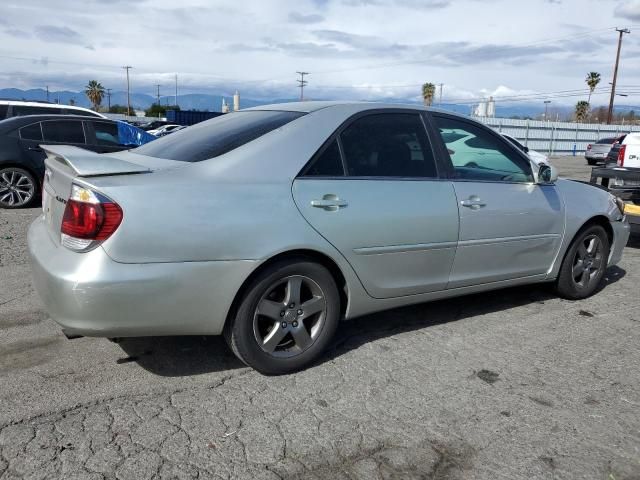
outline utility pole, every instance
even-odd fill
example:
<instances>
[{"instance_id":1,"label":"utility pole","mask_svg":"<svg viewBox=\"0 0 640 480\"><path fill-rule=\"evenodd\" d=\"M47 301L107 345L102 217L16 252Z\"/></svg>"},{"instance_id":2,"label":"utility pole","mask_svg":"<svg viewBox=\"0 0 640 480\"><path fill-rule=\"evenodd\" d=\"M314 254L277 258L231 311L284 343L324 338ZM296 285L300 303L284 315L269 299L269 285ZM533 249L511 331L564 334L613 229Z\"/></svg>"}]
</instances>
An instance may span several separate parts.
<instances>
[{"instance_id":1,"label":"utility pole","mask_svg":"<svg viewBox=\"0 0 640 480\"><path fill-rule=\"evenodd\" d=\"M107 88L106 90L107 94L108 104L108 111L110 111L111 101L111 88Z\"/></svg>"},{"instance_id":2,"label":"utility pole","mask_svg":"<svg viewBox=\"0 0 640 480\"><path fill-rule=\"evenodd\" d=\"M49 93L49 87L47 84L46 89L46 99L48 103L50 98Z\"/></svg>"},{"instance_id":3,"label":"utility pole","mask_svg":"<svg viewBox=\"0 0 640 480\"><path fill-rule=\"evenodd\" d=\"M156 84L157 90L157 105L160 106L160 90L161 84Z\"/></svg>"},{"instance_id":4,"label":"utility pole","mask_svg":"<svg viewBox=\"0 0 640 480\"><path fill-rule=\"evenodd\" d=\"M175 106L177 110L178 104L178 76L176 72L175 77Z\"/></svg>"},{"instance_id":5,"label":"utility pole","mask_svg":"<svg viewBox=\"0 0 640 480\"><path fill-rule=\"evenodd\" d=\"M442 106L443 88L444 83L440 83L439 86L439 104L440 108Z\"/></svg>"},{"instance_id":6,"label":"utility pole","mask_svg":"<svg viewBox=\"0 0 640 480\"><path fill-rule=\"evenodd\" d=\"M129 74L129 70L134 67L126 65L128 66L123 66L122 68L126 70L127 84L127 116L130 116L130 110L131 112L130 103L130 89Z\"/></svg>"},{"instance_id":7,"label":"utility pole","mask_svg":"<svg viewBox=\"0 0 640 480\"><path fill-rule=\"evenodd\" d=\"M620 56L623 34L627 33L627 34L631 33L629 29L620 29L616 28L616 30L619 34L617 52L612 85L610 100L607 119L607 124L611 124L613 114L615 93Z\"/></svg>"},{"instance_id":8,"label":"utility pole","mask_svg":"<svg viewBox=\"0 0 640 480\"><path fill-rule=\"evenodd\" d=\"M304 80L304 76L311 74L308 72L297 71L296 73L300 75L300 79L297 80L300 90L300 101L304 101L304 88L308 83L308 81Z\"/></svg>"}]
</instances>

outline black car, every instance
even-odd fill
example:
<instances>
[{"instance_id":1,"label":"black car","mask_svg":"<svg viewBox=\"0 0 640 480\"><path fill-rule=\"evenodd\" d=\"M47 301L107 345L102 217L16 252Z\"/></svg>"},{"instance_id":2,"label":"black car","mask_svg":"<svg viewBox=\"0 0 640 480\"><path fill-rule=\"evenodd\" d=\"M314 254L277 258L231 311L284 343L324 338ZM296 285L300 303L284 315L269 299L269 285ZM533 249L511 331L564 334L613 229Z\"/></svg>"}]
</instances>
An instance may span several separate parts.
<instances>
[{"instance_id":1,"label":"black car","mask_svg":"<svg viewBox=\"0 0 640 480\"><path fill-rule=\"evenodd\" d=\"M31 205L39 196L44 174L46 153L40 148L40 144L62 144L75 146L101 153L119 151L132 147L119 144L119 135L117 122L111 120L72 115L32 115L10 118L0 122L0 208L17 208Z\"/></svg>"}]
</instances>

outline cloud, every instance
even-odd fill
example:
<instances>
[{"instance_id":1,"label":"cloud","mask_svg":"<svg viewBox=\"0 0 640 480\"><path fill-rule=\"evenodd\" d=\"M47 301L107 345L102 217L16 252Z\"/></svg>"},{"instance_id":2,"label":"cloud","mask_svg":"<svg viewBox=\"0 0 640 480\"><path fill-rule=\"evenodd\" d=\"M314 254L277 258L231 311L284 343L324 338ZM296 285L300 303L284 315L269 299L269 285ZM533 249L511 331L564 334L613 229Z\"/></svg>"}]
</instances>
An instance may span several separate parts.
<instances>
[{"instance_id":1,"label":"cloud","mask_svg":"<svg viewBox=\"0 0 640 480\"><path fill-rule=\"evenodd\" d=\"M308 24L319 23L324 21L324 17L319 14L309 14L307 15L294 11L289 14L288 19L291 23Z\"/></svg>"},{"instance_id":2,"label":"cloud","mask_svg":"<svg viewBox=\"0 0 640 480\"><path fill-rule=\"evenodd\" d=\"M629 1L619 4L615 9L613 14L617 17L622 18L633 21L640 21L640 0L635 0Z\"/></svg>"},{"instance_id":3,"label":"cloud","mask_svg":"<svg viewBox=\"0 0 640 480\"><path fill-rule=\"evenodd\" d=\"M392 1L384 0L342 0L345 5L357 7L368 6L389 6L404 7L414 9L435 9L448 7L452 4L452 0L390 0Z\"/></svg>"},{"instance_id":4,"label":"cloud","mask_svg":"<svg viewBox=\"0 0 640 480\"><path fill-rule=\"evenodd\" d=\"M42 40L49 42L68 43L78 44L77 43L82 41L82 37L78 32L68 27L61 27L50 25L43 25L35 27L35 34Z\"/></svg>"},{"instance_id":5,"label":"cloud","mask_svg":"<svg viewBox=\"0 0 640 480\"><path fill-rule=\"evenodd\" d=\"M25 39L26 38L30 38L31 36L29 33L23 30L12 28L8 28L4 30L4 33L13 37Z\"/></svg>"}]
</instances>

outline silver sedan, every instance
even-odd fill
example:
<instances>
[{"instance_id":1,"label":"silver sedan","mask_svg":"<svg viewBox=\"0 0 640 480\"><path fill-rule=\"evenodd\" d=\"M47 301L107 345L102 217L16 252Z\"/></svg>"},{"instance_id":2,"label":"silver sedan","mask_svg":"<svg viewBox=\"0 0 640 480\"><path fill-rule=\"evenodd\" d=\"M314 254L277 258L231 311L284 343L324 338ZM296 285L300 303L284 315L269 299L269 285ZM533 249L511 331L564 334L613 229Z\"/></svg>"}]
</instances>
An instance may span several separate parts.
<instances>
[{"instance_id":1,"label":"silver sedan","mask_svg":"<svg viewBox=\"0 0 640 480\"><path fill-rule=\"evenodd\" d=\"M560 297L582 299L596 292L607 267L619 261L630 231L619 201L605 191L583 183L559 179L553 166L536 167L527 156L500 135L469 118L415 106L360 103L306 102L259 107L220 116L127 152L100 155L74 147L42 145L47 154L42 216L31 225L28 240L36 287L48 311L68 336L224 335L235 354L248 365L266 374L288 373L305 367L326 349L340 320L400 306L522 284L552 283Z\"/></svg>"}]
</instances>

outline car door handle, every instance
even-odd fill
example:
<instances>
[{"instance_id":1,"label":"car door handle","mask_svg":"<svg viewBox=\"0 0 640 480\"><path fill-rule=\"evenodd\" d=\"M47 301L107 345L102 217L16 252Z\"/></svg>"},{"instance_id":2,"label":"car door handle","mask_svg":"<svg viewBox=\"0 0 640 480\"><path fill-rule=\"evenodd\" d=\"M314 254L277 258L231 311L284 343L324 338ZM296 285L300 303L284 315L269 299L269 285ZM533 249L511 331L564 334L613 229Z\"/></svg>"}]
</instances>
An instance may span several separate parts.
<instances>
[{"instance_id":1,"label":"car door handle","mask_svg":"<svg viewBox=\"0 0 640 480\"><path fill-rule=\"evenodd\" d=\"M28 150L38 152L42 152L43 150L41 148L37 147L28 147Z\"/></svg>"},{"instance_id":2,"label":"car door handle","mask_svg":"<svg viewBox=\"0 0 640 480\"><path fill-rule=\"evenodd\" d=\"M486 203L484 202L478 197L474 195L465 200L464 200L459 203L464 207L471 208L472 210L476 210L482 208L486 206Z\"/></svg>"},{"instance_id":3,"label":"car door handle","mask_svg":"<svg viewBox=\"0 0 640 480\"><path fill-rule=\"evenodd\" d=\"M327 211L335 211L341 208L344 208L348 206L348 203L337 196L332 194L325 194L321 200L312 200L310 205L316 208L321 208Z\"/></svg>"}]
</instances>

